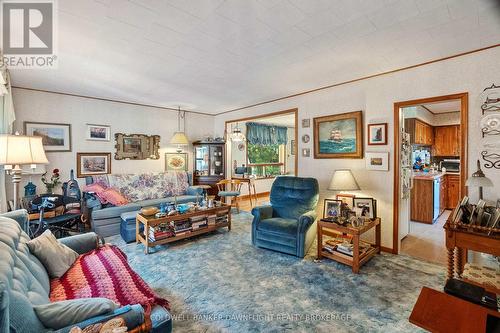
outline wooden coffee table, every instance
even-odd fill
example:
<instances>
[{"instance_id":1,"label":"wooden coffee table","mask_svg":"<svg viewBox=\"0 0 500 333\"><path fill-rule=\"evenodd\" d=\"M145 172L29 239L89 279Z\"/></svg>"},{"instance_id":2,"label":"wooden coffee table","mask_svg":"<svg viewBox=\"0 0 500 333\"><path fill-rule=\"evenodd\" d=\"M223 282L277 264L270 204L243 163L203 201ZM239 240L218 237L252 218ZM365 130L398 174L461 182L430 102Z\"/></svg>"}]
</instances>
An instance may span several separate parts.
<instances>
[{"instance_id":1,"label":"wooden coffee table","mask_svg":"<svg viewBox=\"0 0 500 333\"><path fill-rule=\"evenodd\" d=\"M359 273L359 268L376 254L380 253L381 247L381 233L380 218L373 219L361 227L354 227L350 225L346 226L345 227L332 222L318 221L317 226L317 258L320 259L324 257L343 263L352 267L352 273ZM331 253L323 250L323 236L337 237L342 234L352 235L353 251L353 256L352 256L338 252ZM370 244L372 247L362 254L360 254L360 236L375 227L375 244Z\"/></svg>"},{"instance_id":2,"label":"wooden coffee table","mask_svg":"<svg viewBox=\"0 0 500 333\"><path fill-rule=\"evenodd\" d=\"M231 205L222 204L222 206L181 214L174 215L157 218L154 216L144 216L141 214L137 214L136 221L136 244L142 243L145 247L145 254L149 254L149 248L155 246L169 243L214 231L218 229L226 227L231 230ZM213 216L215 215L219 217L227 215L227 222L221 222L193 231L186 232L180 235L165 238L155 241L150 241L150 227L156 227L161 224L185 220L191 218L196 218ZM140 233L140 224L144 225L144 232Z\"/></svg>"}]
</instances>

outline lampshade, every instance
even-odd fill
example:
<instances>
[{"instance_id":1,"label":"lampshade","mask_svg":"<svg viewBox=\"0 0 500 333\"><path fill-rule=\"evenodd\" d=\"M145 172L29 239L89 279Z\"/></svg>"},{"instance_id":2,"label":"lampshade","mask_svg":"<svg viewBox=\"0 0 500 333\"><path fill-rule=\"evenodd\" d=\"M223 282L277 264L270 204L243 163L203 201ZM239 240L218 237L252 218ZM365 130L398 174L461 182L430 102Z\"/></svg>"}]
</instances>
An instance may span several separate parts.
<instances>
[{"instance_id":1,"label":"lampshade","mask_svg":"<svg viewBox=\"0 0 500 333\"><path fill-rule=\"evenodd\" d=\"M186 136L184 132L175 132L173 136L170 141L170 144L182 145L186 145L189 144L188 138Z\"/></svg>"},{"instance_id":2,"label":"lampshade","mask_svg":"<svg viewBox=\"0 0 500 333\"><path fill-rule=\"evenodd\" d=\"M493 185L492 181L488 178L485 175L481 169L480 165L480 161L478 159L477 164L478 170L471 175L467 180L465 184L466 186L471 187L492 187Z\"/></svg>"},{"instance_id":3,"label":"lampshade","mask_svg":"<svg viewBox=\"0 0 500 333\"><path fill-rule=\"evenodd\" d=\"M44 151L41 137L2 134L0 137L0 165L14 165L37 164L49 164Z\"/></svg>"},{"instance_id":4,"label":"lampshade","mask_svg":"<svg viewBox=\"0 0 500 333\"><path fill-rule=\"evenodd\" d=\"M350 169L341 169L339 170L335 170L330 183L328 190L338 191L361 190L353 175Z\"/></svg>"}]
</instances>

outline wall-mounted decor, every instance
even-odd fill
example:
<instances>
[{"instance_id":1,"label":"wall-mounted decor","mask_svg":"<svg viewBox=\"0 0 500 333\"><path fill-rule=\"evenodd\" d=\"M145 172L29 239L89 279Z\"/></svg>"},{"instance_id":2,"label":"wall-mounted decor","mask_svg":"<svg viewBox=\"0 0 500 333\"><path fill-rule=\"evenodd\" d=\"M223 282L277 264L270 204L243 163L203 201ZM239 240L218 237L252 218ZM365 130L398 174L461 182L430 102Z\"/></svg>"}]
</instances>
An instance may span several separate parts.
<instances>
[{"instance_id":1,"label":"wall-mounted decor","mask_svg":"<svg viewBox=\"0 0 500 333\"><path fill-rule=\"evenodd\" d=\"M87 124L86 137L87 140L96 141L110 141L111 132L110 127L111 126L103 125Z\"/></svg>"},{"instance_id":2,"label":"wall-mounted decor","mask_svg":"<svg viewBox=\"0 0 500 333\"><path fill-rule=\"evenodd\" d=\"M500 135L500 112L496 113L488 114L481 119L480 124L481 129L483 138L486 136L493 136Z\"/></svg>"},{"instance_id":3,"label":"wall-mounted decor","mask_svg":"<svg viewBox=\"0 0 500 333\"><path fill-rule=\"evenodd\" d=\"M324 211L323 218L328 218L337 217L341 216L341 206L342 202L341 200L325 199L324 202Z\"/></svg>"},{"instance_id":4,"label":"wall-mounted decor","mask_svg":"<svg viewBox=\"0 0 500 333\"><path fill-rule=\"evenodd\" d=\"M116 160L129 159L141 160L146 159L160 159L159 150L160 136L156 135L151 136L140 134L131 134L115 133L116 146L115 144L116 152L114 157Z\"/></svg>"},{"instance_id":5,"label":"wall-mounted decor","mask_svg":"<svg viewBox=\"0 0 500 333\"><path fill-rule=\"evenodd\" d=\"M495 86L497 85L493 84L491 86L484 89L482 94L481 95L481 96L484 101L481 106L482 113L484 116L485 112L491 111L496 112L500 111L500 86Z\"/></svg>"},{"instance_id":6,"label":"wall-mounted decor","mask_svg":"<svg viewBox=\"0 0 500 333\"><path fill-rule=\"evenodd\" d=\"M314 158L363 158L363 134L362 111L353 112L314 118Z\"/></svg>"},{"instance_id":7,"label":"wall-mounted decor","mask_svg":"<svg viewBox=\"0 0 500 333\"><path fill-rule=\"evenodd\" d=\"M32 136L37 136L42 137L43 146L46 152L71 152L71 124L51 123L36 122L24 121L24 131L25 135Z\"/></svg>"},{"instance_id":8,"label":"wall-mounted decor","mask_svg":"<svg viewBox=\"0 0 500 333\"><path fill-rule=\"evenodd\" d=\"M486 151L482 151L481 154L482 158L485 162L484 167L489 169L491 168L500 169L500 154Z\"/></svg>"},{"instance_id":9,"label":"wall-mounted decor","mask_svg":"<svg viewBox=\"0 0 500 333\"><path fill-rule=\"evenodd\" d=\"M237 148L238 148L239 151L244 151L245 149L245 144L243 143L239 143Z\"/></svg>"},{"instance_id":10,"label":"wall-mounted decor","mask_svg":"<svg viewBox=\"0 0 500 333\"><path fill-rule=\"evenodd\" d=\"M302 119L302 128L309 128L310 126L310 119L308 118L306 119Z\"/></svg>"},{"instance_id":11,"label":"wall-mounted decor","mask_svg":"<svg viewBox=\"0 0 500 333\"><path fill-rule=\"evenodd\" d=\"M387 152L366 152L366 169L368 170L383 171L388 171L389 169L389 153Z\"/></svg>"},{"instance_id":12,"label":"wall-mounted decor","mask_svg":"<svg viewBox=\"0 0 500 333\"><path fill-rule=\"evenodd\" d=\"M88 176L94 175L111 174L111 153L89 153L77 153L77 177L82 178Z\"/></svg>"},{"instance_id":13,"label":"wall-mounted decor","mask_svg":"<svg viewBox=\"0 0 500 333\"><path fill-rule=\"evenodd\" d=\"M310 157L310 149L308 148L303 148L302 151L302 157Z\"/></svg>"},{"instance_id":14,"label":"wall-mounted decor","mask_svg":"<svg viewBox=\"0 0 500 333\"><path fill-rule=\"evenodd\" d=\"M309 143L310 139L310 136L308 134L304 134L302 137L302 142L305 143Z\"/></svg>"},{"instance_id":15,"label":"wall-mounted decor","mask_svg":"<svg viewBox=\"0 0 500 333\"><path fill-rule=\"evenodd\" d=\"M386 145L387 143L387 123L380 123L376 124L368 124L368 145Z\"/></svg>"},{"instance_id":16,"label":"wall-mounted decor","mask_svg":"<svg viewBox=\"0 0 500 333\"><path fill-rule=\"evenodd\" d=\"M291 155L295 155L296 143L296 141L295 140L291 140L290 143L290 153Z\"/></svg>"},{"instance_id":17,"label":"wall-mounted decor","mask_svg":"<svg viewBox=\"0 0 500 333\"><path fill-rule=\"evenodd\" d=\"M353 199L353 203L354 205L353 210L356 211L358 216L362 216L370 218L377 218L376 200L372 198L355 198Z\"/></svg>"},{"instance_id":18,"label":"wall-mounted decor","mask_svg":"<svg viewBox=\"0 0 500 333\"><path fill-rule=\"evenodd\" d=\"M168 171L187 171L188 169L188 154L186 153L165 153L165 170Z\"/></svg>"}]
</instances>

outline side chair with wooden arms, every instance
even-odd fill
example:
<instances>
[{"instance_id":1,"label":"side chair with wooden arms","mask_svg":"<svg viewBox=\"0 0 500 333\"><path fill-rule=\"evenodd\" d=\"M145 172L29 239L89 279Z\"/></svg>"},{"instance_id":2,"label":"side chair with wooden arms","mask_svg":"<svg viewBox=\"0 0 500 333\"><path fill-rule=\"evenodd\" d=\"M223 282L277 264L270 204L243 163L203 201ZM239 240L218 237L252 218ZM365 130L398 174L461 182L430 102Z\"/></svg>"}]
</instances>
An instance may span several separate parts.
<instances>
[{"instance_id":1,"label":"side chair with wooden arms","mask_svg":"<svg viewBox=\"0 0 500 333\"><path fill-rule=\"evenodd\" d=\"M218 194L225 203L228 197L234 198L234 202L237 209L238 215L240 211L239 208L239 197L241 193L242 181L238 180L225 179L220 181L216 184L218 189ZM233 204L231 201L231 205Z\"/></svg>"}]
</instances>

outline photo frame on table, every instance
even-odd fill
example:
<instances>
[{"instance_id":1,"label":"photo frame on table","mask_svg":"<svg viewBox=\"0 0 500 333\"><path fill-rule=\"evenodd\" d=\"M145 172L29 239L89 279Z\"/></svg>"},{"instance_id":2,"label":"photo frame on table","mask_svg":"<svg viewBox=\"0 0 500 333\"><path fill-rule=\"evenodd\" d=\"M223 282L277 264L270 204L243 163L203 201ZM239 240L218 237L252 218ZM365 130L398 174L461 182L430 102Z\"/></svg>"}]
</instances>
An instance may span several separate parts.
<instances>
[{"instance_id":1,"label":"photo frame on table","mask_svg":"<svg viewBox=\"0 0 500 333\"><path fill-rule=\"evenodd\" d=\"M72 147L71 134L71 124L38 122L26 121L24 123L24 131L25 135L42 137L42 141L45 152L71 152Z\"/></svg>"},{"instance_id":2,"label":"photo frame on table","mask_svg":"<svg viewBox=\"0 0 500 333\"><path fill-rule=\"evenodd\" d=\"M379 123L375 124L368 124L367 132L368 138L368 145L386 145L387 143L387 130L388 126L387 123Z\"/></svg>"},{"instance_id":3,"label":"photo frame on table","mask_svg":"<svg viewBox=\"0 0 500 333\"><path fill-rule=\"evenodd\" d=\"M165 153L165 170L168 171L187 171L188 169L188 154L186 153Z\"/></svg>"},{"instance_id":4,"label":"photo frame on table","mask_svg":"<svg viewBox=\"0 0 500 333\"><path fill-rule=\"evenodd\" d=\"M351 112L314 118L313 134L314 138L314 158L348 158L352 159L363 158L363 132L362 111Z\"/></svg>"},{"instance_id":5,"label":"photo frame on table","mask_svg":"<svg viewBox=\"0 0 500 333\"><path fill-rule=\"evenodd\" d=\"M111 131L110 126L106 125L87 124L86 135L86 140L91 141L110 141L111 137Z\"/></svg>"},{"instance_id":6,"label":"photo frame on table","mask_svg":"<svg viewBox=\"0 0 500 333\"><path fill-rule=\"evenodd\" d=\"M367 170L376 171L389 171L389 153L387 152L366 152L365 156L366 158L366 168Z\"/></svg>"},{"instance_id":7,"label":"photo frame on table","mask_svg":"<svg viewBox=\"0 0 500 333\"><path fill-rule=\"evenodd\" d=\"M372 198L364 198L357 197L353 198L353 206L354 206L353 210L359 212L359 216L362 216L367 217L372 219L377 217L376 200Z\"/></svg>"},{"instance_id":8,"label":"photo frame on table","mask_svg":"<svg viewBox=\"0 0 500 333\"><path fill-rule=\"evenodd\" d=\"M355 195L341 193L336 195L336 199L339 200L340 200L347 205L349 209L352 209L354 204L353 200L355 197Z\"/></svg>"},{"instance_id":9,"label":"photo frame on table","mask_svg":"<svg viewBox=\"0 0 500 333\"><path fill-rule=\"evenodd\" d=\"M88 152L82 153L78 152L77 155L77 177L82 178L87 176L98 175L111 174L111 153L99 152Z\"/></svg>"},{"instance_id":10,"label":"photo frame on table","mask_svg":"<svg viewBox=\"0 0 500 333\"><path fill-rule=\"evenodd\" d=\"M341 217L341 212L342 200L329 199L325 199L324 202L324 209L323 218Z\"/></svg>"}]
</instances>

